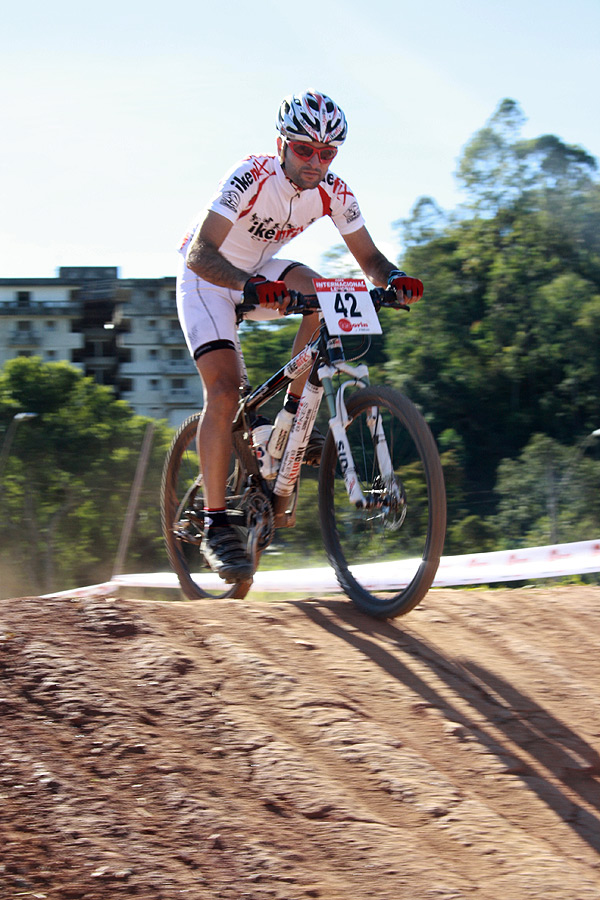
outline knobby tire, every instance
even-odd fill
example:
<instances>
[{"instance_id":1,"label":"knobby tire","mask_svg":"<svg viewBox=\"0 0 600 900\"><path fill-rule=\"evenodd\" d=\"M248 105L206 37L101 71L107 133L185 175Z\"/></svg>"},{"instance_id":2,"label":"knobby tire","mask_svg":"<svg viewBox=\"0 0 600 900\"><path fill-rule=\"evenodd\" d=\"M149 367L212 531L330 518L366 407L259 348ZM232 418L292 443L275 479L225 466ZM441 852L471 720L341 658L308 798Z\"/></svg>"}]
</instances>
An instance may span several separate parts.
<instances>
[{"instance_id":1,"label":"knobby tire","mask_svg":"<svg viewBox=\"0 0 600 900\"><path fill-rule=\"evenodd\" d=\"M438 450L430 430L422 415L410 400L395 390L384 386L373 386L358 391L346 401L349 420L347 431L360 483L365 496L374 501L371 509L358 510L349 503L333 436L329 431L323 450L319 478L319 510L322 534L327 554L341 587L359 609L376 618L390 618L408 613L421 601L432 585L438 568L444 544L446 525L446 504L444 480ZM394 508L377 509L377 503L386 498L386 491L377 475L376 454L366 420L367 413L376 409L384 426L394 470L395 497L399 493L405 500ZM393 587L371 584L373 567L386 562ZM400 569L407 572L405 583L401 583Z\"/></svg>"},{"instance_id":2,"label":"knobby tire","mask_svg":"<svg viewBox=\"0 0 600 900\"><path fill-rule=\"evenodd\" d=\"M164 463L161 486L161 521L163 534L170 563L177 576L184 595L191 600L210 598L215 599L244 598L251 587L252 581L229 585L222 583L222 590L208 590L201 586L196 576L209 573L198 545L184 539L177 533L182 511L181 506L188 491L197 479L199 467L196 445L196 435L201 414L197 413L186 419L175 434ZM201 482L190 505L199 517L197 525L189 524L189 534L200 533L203 505ZM238 489L243 477L239 458L233 452L230 470L229 487L231 491Z\"/></svg>"}]
</instances>

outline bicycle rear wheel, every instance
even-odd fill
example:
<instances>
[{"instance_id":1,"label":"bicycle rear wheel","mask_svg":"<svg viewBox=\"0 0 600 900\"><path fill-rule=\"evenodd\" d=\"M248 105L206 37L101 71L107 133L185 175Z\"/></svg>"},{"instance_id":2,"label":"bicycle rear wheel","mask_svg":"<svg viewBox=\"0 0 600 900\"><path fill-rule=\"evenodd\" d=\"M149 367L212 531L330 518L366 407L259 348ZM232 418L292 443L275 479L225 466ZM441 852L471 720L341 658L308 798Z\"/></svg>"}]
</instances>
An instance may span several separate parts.
<instances>
[{"instance_id":1,"label":"bicycle rear wheel","mask_svg":"<svg viewBox=\"0 0 600 900\"><path fill-rule=\"evenodd\" d=\"M227 585L207 567L200 549L203 527L204 494L196 445L197 428L201 413L197 413L185 420L176 433L166 457L163 469L161 488L161 519L163 534L170 563L177 576L183 592L188 599L219 598L243 598L251 587L252 581L231 585ZM227 495L232 498L240 495L240 489L245 480L243 467L237 455L234 451L231 460L227 486ZM230 518L235 516L234 508L230 513ZM245 541L247 533L244 527L243 536ZM245 522L240 513L240 522Z\"/></svg>"},{"instance_id":2,"label":"bicycle rear wheel","mask_svg":"<svg viewBox=\"0 0 600 900\"><path fill-rule=\"evenodd\" d=\"M444 480L437 447L425 420L411 401L395 390L378 385L358 391L346 401L349 419L347 430L358 479L368 505L360 510L350 504L332 432L328 432L322 455L319 477L319 509L322 534L327 555L342 588L358 608L373 616L387 618L408 613L421 601L433 583L443 549L446 524L446 506ZM380 425L386 438L391 464L386 475L371 432L376 427L381 435Z\"/></svg>"}]
</instances>

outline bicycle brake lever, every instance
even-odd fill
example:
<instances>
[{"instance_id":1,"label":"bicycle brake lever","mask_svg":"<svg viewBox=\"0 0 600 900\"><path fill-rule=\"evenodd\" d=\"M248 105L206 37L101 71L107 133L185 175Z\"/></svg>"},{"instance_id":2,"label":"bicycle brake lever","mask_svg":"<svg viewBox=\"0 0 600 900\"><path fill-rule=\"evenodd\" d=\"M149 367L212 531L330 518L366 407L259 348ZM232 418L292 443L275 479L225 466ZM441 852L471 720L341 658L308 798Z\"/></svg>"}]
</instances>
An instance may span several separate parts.
<instances>
[{"instance_id":1,"label":"bicycle brake lever","mask_svg":"<svg viewBox=\"0 0 600 900\"><path fill-rule=\"evenodd\" d=\"M288 290L291 300L283 315L290 315L297 314L308 315L320 308L318 302L316 295L305 295L300 292L293 290Z\"/></svg>"},{"instance_id":2,"label":"bicycle brake lever","mask_svg":"<svg viewBox=\"0 0 600 900\"><path fill-rule=\"evenodd\" d=\"M382 308L389 308L401 310L410 311L410 306L400 300L396 292L392 289L376 288L370 291L370 294L377 312Z\"/></svg>"}]
</instances>

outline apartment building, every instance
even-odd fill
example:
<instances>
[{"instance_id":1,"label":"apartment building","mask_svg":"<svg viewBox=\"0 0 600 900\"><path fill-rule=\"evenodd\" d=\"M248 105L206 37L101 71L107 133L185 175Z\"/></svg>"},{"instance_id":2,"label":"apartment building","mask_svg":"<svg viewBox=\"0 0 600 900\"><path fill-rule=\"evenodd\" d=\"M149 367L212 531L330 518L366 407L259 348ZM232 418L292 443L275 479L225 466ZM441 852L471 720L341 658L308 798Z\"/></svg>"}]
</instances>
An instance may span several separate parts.
<instances>
[{"instance_id":1,"label":"apartment building","mask_svg":"<svg viewBox=\"0 0 600 900\"><path fill-rule=\"evenodd\" d=\"M119 358L118 377L118 391L121 398L126 400L141 414L156 418L165 418L173 425L178 425L188 415L200 408L202 401L201 382L184 340L176 311L174 278L157 279L131 279L120 283L113 319Z\"/></svg>"},{"instance_id":2,"label":"apartment building","mask_svg":"<svg viewBox=\"0 0 600 900\"><path fill-rule=\"evenodd\" d=\"M61 267L55 278L17 279L0 279L0 367L16 356L39 356L45 361L67 361L100 383L112 387L118 397L127 401L137 413L159 419L165 419L173 426L179 425L185 417L199 408L202 402L201 383L186 347L175 310L175 279L171 277L152 279L120 279L117 267Z\"/></svg>"}]
</instances>

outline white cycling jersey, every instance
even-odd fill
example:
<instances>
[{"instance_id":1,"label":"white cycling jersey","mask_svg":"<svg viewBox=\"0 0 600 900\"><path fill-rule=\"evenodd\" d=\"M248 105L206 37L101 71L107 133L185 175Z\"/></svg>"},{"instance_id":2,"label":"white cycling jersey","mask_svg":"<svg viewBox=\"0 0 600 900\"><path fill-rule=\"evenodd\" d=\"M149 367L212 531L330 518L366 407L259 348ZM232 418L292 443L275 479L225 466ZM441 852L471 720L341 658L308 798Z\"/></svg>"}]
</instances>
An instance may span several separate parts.
<instances>
[{"instance_id":1,"label":"white cycling jersey","mask_svg":"<svg viewBox=\"0 0 600 900\"><path fill-rule=\"evenodd\" d=\"M364 220L354 194L343 180L330 170L317 188L300 191L286 176L278 159L270 155L248 156L233 167L222 180L216 193L194 222L183 241L179 251L184 255L208 209L216 212L232 222L233 226L219 250L224 257L235 266L254 274L287 243L320 218L330 216L341 235L349 234L364 226Z\"/></svg>"},{"instance_id":2,"label":"white cycling jersey","mask_svg":"<svg viewBox=\"0 0 600 900\"><path fill-rule=\"evenodd\" d=\"M242 301L242 292L215 285L199 277L186 266L187 250L208 210L212 210L230 220L233 226L219 250L229 262L252 275L262 275L269 280L279 280L294 262L274 256L283 246L320 218L329 215L341 234L349 234L364 226L364 221L355 197L346 184L330 171L316 188L300 191L286 176L277 158L269 155L248 157L233 167L220 184L217 192L189 229L181 245L177 281L177 308L183 331L191 354L196 358L209 350L224 347L239 348L236 320L236 306ZM248 317L256 319L279 318L278 310L258 308Z\"/></svg>"}]
</instances>

